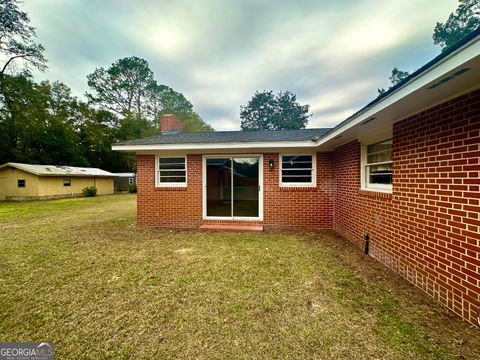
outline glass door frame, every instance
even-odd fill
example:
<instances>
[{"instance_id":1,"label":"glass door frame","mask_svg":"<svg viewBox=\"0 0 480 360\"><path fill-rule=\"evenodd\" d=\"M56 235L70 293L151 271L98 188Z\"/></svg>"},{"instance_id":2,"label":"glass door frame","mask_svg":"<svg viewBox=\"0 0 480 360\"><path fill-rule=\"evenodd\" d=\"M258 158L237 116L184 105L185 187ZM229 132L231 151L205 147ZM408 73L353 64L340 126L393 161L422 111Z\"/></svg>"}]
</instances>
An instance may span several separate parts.
<instances>
[{"instance_id":1,"label":"glass door frame","mask_svg":"<svg viewBox=\"0 0 480 360\"><path fill-rule=\"evenodd\" d=\"M263 221L263 154L211 154L202 156L202 218L205 220L229 220L252 221ZM232 160L235 158L258 158L259 175L258 176L259 193L258 204L258 217L250 217L228 216L207 216L207 168L207 159L213 159L215 158L231 158Z\"/></svg>"}]
</instances>

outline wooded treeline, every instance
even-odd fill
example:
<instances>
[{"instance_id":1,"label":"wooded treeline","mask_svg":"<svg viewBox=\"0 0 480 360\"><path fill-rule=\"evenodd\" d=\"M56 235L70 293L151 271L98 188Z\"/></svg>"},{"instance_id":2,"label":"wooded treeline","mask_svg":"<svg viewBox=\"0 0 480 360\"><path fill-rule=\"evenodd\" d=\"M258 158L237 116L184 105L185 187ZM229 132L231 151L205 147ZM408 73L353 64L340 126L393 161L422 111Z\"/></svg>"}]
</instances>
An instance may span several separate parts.
<instances>
[{"instance_id":1,"label":"wooded treeline","mask_svg":"<svg viewBox=\"0 0 480 360\"><path fill-rule=\"evenodd\" d=\"M194 110L191 102L182 94L165 85L157 83L147 61L134 56L120 59L107 68L96 68L86 79L90 89L83 100L73 95L68 85L57 81L36 82L30 72L33 67L44 71L47 63L42 45L37 42L35 30L29 23L28 15L21 10L17 0L0 0L0 164L11 161L28 163L96 167L111 171L135 171L135 158L131 155L111 151L111 143L159 134L159 119L162 114L172 113L183 119L183 131L213 131Z\"/></svg>"}]
</instances>

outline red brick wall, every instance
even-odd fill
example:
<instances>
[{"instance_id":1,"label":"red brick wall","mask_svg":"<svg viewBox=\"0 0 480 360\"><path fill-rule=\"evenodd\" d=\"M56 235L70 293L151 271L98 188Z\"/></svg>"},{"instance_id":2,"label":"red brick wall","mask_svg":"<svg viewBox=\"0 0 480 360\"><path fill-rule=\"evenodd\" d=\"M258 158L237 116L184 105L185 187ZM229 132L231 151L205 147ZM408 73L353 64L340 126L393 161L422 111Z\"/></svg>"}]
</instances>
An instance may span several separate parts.
<instances>
[{"instance_id":1,"label":"red brick wall","mask_svg":"<svg viewBox=\"0 0 480 360\"><path fill-rule=\"evenodd\" d=\"M315 188L288 188L279 186L279 153L270 153L264 154L264 225L268 226L283 227L314 227L327 229L331 229L333 225L333 195L334 191L333 172L333 153L318 152L316 157L317 177L317 183ZM275 169L270 171L268 168L268 160L274 159Z\"/></svg>"},{"instance_id":2,"label":"red brick wall","mask_svg":"<svg viewBox=\"0 0 480 360\"><path fill-rule=\"evenodd\" d=\"M317 186L313 188L280 188L279 184L278 153L269 153L263 155L263 164L264 220L255 222L250 221L241 223L252 224L262 224L266 226L297 227L313 227L331 229L333 220L333 153L317 153ZM228 224L241 222L226 220L214 220L202 221L202 155L187 155L187 188L156 188L154 171L155 161L155 155L137 155L137 188L138 192L137 205L138 224L169 227L197 227L203 223L217 223ZM268 163L270 159L274 160L275 166L274 170L269 170Z\"/></svg>"},{"instance_id":3,"label":"red brick wall","mask_svg":"<svg viewBox=\"0 0 480 360\"><path fill-rule=\"evenodd\" d=\"M395 123L393 131L394 153L394 183L392 195L360 191L360 143L352 142L336 149L334 153L317 153L317 188L279 188L278 159L278 153L264 153L264 222L265 226L333 228L351 241L363 246L362 234L369 232L371 254L469 322L474 323L480 304L480 117L480 92L478 90ZM202 155L187 155L188 188L155 188L154 155L137 155L138 224L171 227L196 227L202 224ZM275 169L269 171L267 162L274 159ZM227 224L232 221L215 221Z\"/></svg>"},{"instance_id":4,"label":"red brick wall","mask_svg":"<svg viewBox=\"0 0 480 360\"><path fill-rule=\"evenodd\" d=\"M480 92L478 90L395 123L393 131L394 153L394 177L393 194L388 195L360 191L360 144L354 141L335 150L335 189L334 230L361 246L363 232L369 232L371 255L387 265L466 320L474 324L480 305L480 161Z\"/></svg>"},{"instance_id":5,"label":"red brick wall","mask_svg":"<svg viewBox=\"0 0 480 360\"><path fill-rule=\"evenodd\" d=\"M137 155L137 223L141 225L146 225L170 227L181 227L185 228L196 227L200 224L202 216L202 196L201 192L202 182L202 155L187 155L187 188L159 188L155 187L155 155Z\"/></svg>"}]
</instances>

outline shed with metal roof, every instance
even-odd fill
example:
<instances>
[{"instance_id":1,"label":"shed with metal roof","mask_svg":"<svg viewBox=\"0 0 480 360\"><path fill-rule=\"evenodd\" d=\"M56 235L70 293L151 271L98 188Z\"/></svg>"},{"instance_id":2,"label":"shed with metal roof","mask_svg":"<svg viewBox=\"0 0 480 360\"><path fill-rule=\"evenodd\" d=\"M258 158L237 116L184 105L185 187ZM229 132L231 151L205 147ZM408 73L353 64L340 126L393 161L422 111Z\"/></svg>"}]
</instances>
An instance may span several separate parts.
<instances>
[{"instance_id":1,"label":"shed with metal roof","mask_svg":"<svg viewBox=\"0 0 480 360\"><path fill-rule=\"evenodd\" d=\"M91 168L64 166L28 164L10 162L0 166L0 200L27 200L48 199L80 196L84 188L93 186L97 188L97 195L113 194L114 190L113 184L115 175L107 171L96 168Z\"/></svg>"}]
</instances>

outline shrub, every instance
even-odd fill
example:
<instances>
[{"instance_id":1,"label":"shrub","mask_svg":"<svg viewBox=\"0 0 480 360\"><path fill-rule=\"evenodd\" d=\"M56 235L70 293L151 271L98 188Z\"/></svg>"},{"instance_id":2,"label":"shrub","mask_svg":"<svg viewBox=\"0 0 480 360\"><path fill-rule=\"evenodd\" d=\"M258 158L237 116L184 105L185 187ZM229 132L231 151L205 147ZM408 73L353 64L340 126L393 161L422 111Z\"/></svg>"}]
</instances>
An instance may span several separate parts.
<instances>
[{"instance_id":1,"label":"shrub","mask_svg":"<svg viewBox=\"0 0 480 360\"><path fill-rule=\"evenodd\" d=\"M129 185L128 190L129 193L137 193L137 188L136 184L131 184L133 185Z\"/></svg>"},{"instance_id":2,"label":"shrub","mask_svg":"<svg viewBox=\"0 0 480 360\"><path fill-rule=\"evenodd\" d=\"M91 187L86 187L82 190L82 194L87 197L93 197L97 195L97 188L94 186L89 186Z\"/></svg>"}]
</instances>

